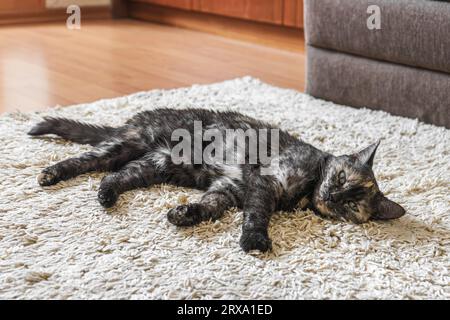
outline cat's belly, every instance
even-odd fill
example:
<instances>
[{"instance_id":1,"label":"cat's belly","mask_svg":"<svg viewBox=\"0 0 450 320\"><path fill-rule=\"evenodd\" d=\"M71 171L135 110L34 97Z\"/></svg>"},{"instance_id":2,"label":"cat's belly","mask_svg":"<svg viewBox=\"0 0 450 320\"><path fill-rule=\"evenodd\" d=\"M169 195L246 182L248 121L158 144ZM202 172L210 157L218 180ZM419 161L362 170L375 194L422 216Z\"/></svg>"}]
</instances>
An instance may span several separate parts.
<instances>
[{"instance_id":1,"label":"cat's belly","mask_svg":"<svg viewBox=\"0 0 450 320\"><path fill-rule=\"evenodd\" d=\"M241 184L243 179L243 172L241 167L237 165L236 166L222 165L199 165L183 164L185 165L174 166L174 169L165 171L167 178L165 182L171 184L184 187L194 188L202 190L206 190L213 185L222 185L227 184L235 187Z\"/></svg>"}]
</instances>

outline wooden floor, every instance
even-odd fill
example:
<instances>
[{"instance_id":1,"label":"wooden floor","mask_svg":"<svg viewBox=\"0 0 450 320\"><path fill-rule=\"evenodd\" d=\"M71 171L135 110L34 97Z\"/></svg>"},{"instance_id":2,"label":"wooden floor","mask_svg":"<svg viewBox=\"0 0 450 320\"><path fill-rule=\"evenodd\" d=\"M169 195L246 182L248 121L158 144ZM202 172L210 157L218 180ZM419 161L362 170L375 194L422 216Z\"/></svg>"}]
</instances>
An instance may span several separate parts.
<instances>
[{"instance_id":1,"label":"wooden floor","mask_svg":"<svg viewBox=\"0 0 450 320\"><path fill-rule=\"evenodd\" d=\"M80 30L68 30L63 23L0 27L0 112L40 110L56 105L66 105L94 101L98 99L115 97L143 90L158 88L169 88L214 82L247 75L254 76L274 85L304 90L305 57L304 49L297 52L290 52L229 39L209 34L132 20L104 20L93 22L85 22Z\"/></svg>"}]
</instances>

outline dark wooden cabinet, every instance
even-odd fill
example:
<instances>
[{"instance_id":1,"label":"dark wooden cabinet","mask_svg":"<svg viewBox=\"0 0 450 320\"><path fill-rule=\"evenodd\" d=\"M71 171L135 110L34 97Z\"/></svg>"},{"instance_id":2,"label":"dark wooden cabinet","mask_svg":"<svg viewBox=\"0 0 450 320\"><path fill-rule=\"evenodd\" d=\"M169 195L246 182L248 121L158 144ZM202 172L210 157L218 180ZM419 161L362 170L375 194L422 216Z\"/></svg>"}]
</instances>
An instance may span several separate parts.
<instances>
[{"instance_id":1,"label":"dark wooden cabinet","mask_svg":"<svg viewBox=\"0 0 450 320\"><path fill-rule=\"evenodd\" d=\"M0 13L20 13L27 12L25 13L33 12L37 12L45 10L45 0L0 0Z\"/></svg>"},{"instance_id":2,"label":"dark wooden cabinet","mask_svg":"<svg viewBox=\"0 0 450 320\"><path fill-rule=\"evenodd\" d=\"M152 4L165 7L169 7L192 11L242 19L252 21L261 22L298 28L303 28L303 0L127 0L132 2Z\"/></svg>"},{"instance_id":3,"label":"dark wooden cabinet","mask_svg":"<svg viewBox=\"0 0 450 320\"><path fill-rule=\"evenodd\" d=\"M68 16L65 7L55 8L48 8L46 5L46 0L0 0L0 26L3 25L23 23L31 23L55 21L65 23ZM111 8L106 5L101 5L97 6L90 6L82 7L82 19L103 19L111 17ZM118 0L112 0L111 4L121 3L126 7L126 0L116 1Z\"/></svg>"},{"instance_id":4,"label":"dark wooden cabinet","mask_svg":"<svg viewBox=\"0 0 450 320\"><path fill-rule=\"evenodd\" d=\"M287 26L294 27L303 27L303 0L284 0L283 19L283 24Z\"/></svg>"},{"instance_id":5,"label":"dark wooden cabinet","mask_svg":"<svg viewBox=\"0 0 450 320\"><path fill-rule=\"evenodd\" d=\"M229 0L225 1L217 0L193 0L193 10L209 13L232 17L256 21L278 24L282 24L283 18L283 0Z\"/></svg>"},{"instance_id":6,"label":"dark wooden cabinet","mask_svg":"<svg viewBox=\"0 0 450 320\"><path fill-rule=\"evenodd\" d=\"M153 4L170 7L173 7L183 9L192 9L193 1L194 0L139 0L138 2L148 3Z\"/></svg>"}]
</instances>

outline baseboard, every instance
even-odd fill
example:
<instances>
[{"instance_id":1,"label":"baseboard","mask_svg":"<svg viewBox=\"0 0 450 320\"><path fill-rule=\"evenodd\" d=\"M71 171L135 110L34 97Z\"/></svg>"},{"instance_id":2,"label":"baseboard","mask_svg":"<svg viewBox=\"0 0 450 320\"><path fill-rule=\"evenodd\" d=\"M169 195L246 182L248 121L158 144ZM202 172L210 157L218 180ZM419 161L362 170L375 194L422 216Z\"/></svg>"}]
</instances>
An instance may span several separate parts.
<instances>
[{"instance_id":1,"label":"baseboard","mask_svg":"<svg viewBox=\"0 0 450 320\"><path fill-rule=\"evenodd\" d=\"M111 7L112 17L115 19L128 18L128 1L126 0L111 0Z\"/></svg>"},{"instance_id":2,"label":"baseboard","mask_svg":"<svg viewBox=\"0 0 450 320\"><path fill-rule=\"evenodd\" d=\"M304 52L303 30L302 29L244 20L211 14L166 7L145 3L133 2L128 3L128 13L130 18L160 23L180 27L211 33L231 38L248 41L264 45L288 50L298 52Z\"/></svg>"},{"instance_id":3,"label":"baseboard","mask_svg":"<svg viewBox=\"0 0 450 320\"><path fill-rule=\"evenodd\" d=\"M16 24L27 23L48 22L52 22L59 21L65 22L69 15L66 12L66 8L56 9L47 9L43 11L39 11L26 13L6 13L0 14L0 25ZM103 19L112 17L111 10L108 6L90 6L81 8L81 19Z\"/></svg>"}]
</instances>

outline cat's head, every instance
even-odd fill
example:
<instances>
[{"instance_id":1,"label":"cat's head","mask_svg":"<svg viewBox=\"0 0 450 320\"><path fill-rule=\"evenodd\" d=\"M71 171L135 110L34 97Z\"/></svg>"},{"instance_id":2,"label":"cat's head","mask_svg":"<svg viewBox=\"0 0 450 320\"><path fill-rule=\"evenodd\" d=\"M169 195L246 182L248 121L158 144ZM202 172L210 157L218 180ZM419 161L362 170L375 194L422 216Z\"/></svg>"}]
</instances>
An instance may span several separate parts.
<instances>
[{"instance_id":1,"label":"cat's head","mask_svg":"<svg viewBox=\"0 0 450 320\"><path fill-rule=\"evenodd\" d=\"M337 157L331 156L327 159L321 169L321 179L315 189L313 200L315 206L322 215L340 219L349 220L355 223L363 223L369 220L384 220L398 218L404 215L405 211L400 205L386 198L379 189L372 170L373 161L379 142L378 142L357 153L350 155L345 155Z\"/></svg>"}]
</instances>

